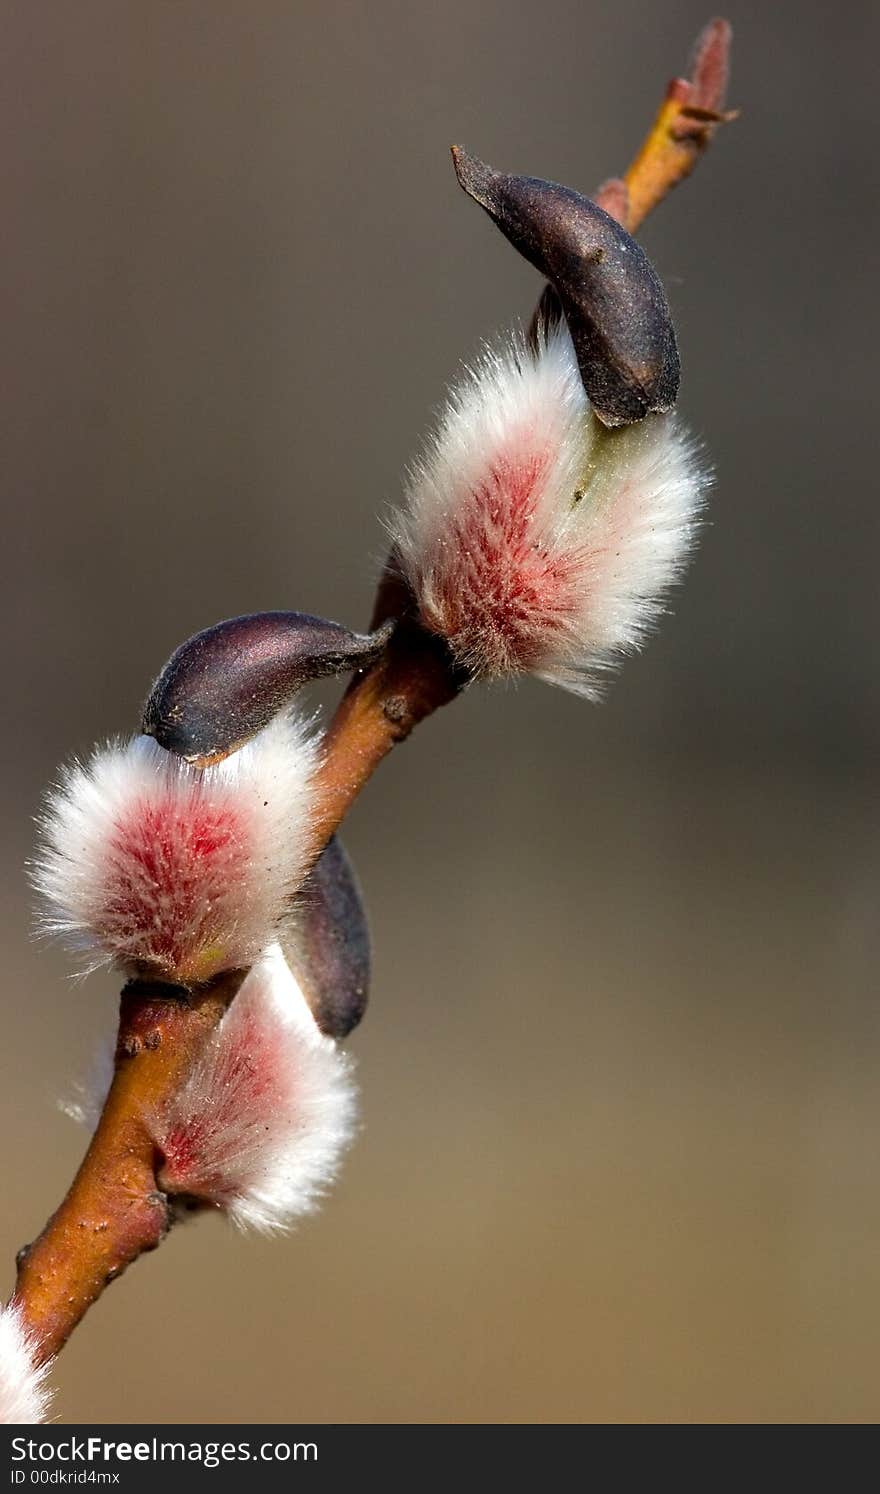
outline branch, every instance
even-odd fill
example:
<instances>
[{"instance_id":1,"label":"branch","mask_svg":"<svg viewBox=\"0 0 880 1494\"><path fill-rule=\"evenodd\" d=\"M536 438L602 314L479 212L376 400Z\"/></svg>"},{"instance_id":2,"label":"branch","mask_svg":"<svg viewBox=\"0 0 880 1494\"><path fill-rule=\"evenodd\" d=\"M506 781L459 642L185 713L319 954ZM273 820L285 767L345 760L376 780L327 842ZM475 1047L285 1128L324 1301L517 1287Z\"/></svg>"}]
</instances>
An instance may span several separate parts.
<instances>
[{"instance_id":1,"label":"branch","mask_svg":"<svg viewBox=\"0 0 880 1494\"><path fill-rule=\"evenodd\" d=\"M19 1252L15 1302L38 1347L37 1361L42 1363L54 1356L103 1289L141 1254L158 1247L176 1217L156 1178L164 1159L157 1156L149 1120L179 1088L207 1038L233 999L246 971L227 972L185 999L163 988L132 983L122 993L113 1082L88 1151L67 1196L36 1241ZM357 679L341 701L327 735L325 754L317 777L310 858L316 861L378 763L427 715L455 697L466 680L452 665L446 646L404 616L381 662ZM401 605L398 585L390 574L378 593L376 626Z\"/></svg>"},{"instance_id":2,"label":"branch","mask_svg":"<svg viewBox=\"0 0 880 1494\"><path fill-rule=\"evenodd\" d=\"M154 986L131 984L122 993L114 1077L97 1129L71 1189L36 1241L19 1253L15 1302L44 1362L55 1354L104 1287L142 1253L158 1246L173 1221L172 1209L156 1178L164 1160L156 1152L147 1120L178 1088L238 989L245 971L228 972L187 996ZM404 612L381 659L353 680L328 729L317 778L310 855L316 860L379 763L424 718L456 697L465 683L443 642L431 636L406 612L401 586L395 581L392 563L380 588L373 625ZM731 30L725 21L712 21L698 41L692 79L672 82L650 133L624 179L615 179L602 186L595 199L631 231L694 166L721 122L733 116L722 113Z\"/></svg>"},{"instance_id":3,"label":"branch","mask_svg":"<svg viewBox=\"0 0 880 1494\"><path fill-rule=\"evenodd\" d=\"M670 83L653 125L640 150L623 178L625 215L618 220L633 233L648 215L676 185L689 175L710 143L718 126L736 118L736 111L724 111L732 31L727 20L715 19L708 24L699 37L695 48L690 79L676 78ZM620 183L612 180L599 191L610 196L618 191ZM617 212L599 197L600 204L615 217Z\"/></svg>"},{"instance_id":4,"label":"branch","mask_svg":"<svg viewBox=\"0 0 880 1494\"><path fill-rule=\"evenodd\" d=\"M371 627L375 630L389 617L400 617L384 656L367 672L354 679L338 707L326 735L323 758L315 786L312 855L316 860L367 781L390 750L408 737L415 726L435 710L453 700L467 682L467 676L455 667L445 643L425 631L409 614L409 598L402 583L396 579L393 555L379 589Z\"/></svg>"},{"instance_id":5,"label":"branch","mask_svg":"<svg viewBox=\"0 0 880 1494\"><path fill-rule=\"evenodd\" d=\"M96 1132L68 1194L37 1240L19 1252L17 1284L14 1299L38 1346L40 1363L54 1356L97 1296L139 1255L158 1246L171 1224L168 1202L156 1183L157 1158L145 1118L182 1082L207 1035L219 1021L241 982L243 972L227 972L186 1002L163 995L160 988L126 987L122 993L114 1077Z\"/></svg>"}]
</instances>

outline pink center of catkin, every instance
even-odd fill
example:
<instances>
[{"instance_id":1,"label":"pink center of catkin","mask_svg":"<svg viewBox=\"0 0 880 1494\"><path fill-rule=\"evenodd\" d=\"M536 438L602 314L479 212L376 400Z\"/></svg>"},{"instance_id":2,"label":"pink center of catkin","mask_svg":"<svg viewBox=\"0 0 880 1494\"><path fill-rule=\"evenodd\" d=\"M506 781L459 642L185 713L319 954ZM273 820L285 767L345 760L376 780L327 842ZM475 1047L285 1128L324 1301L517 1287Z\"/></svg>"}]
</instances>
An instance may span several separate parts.
<instances>
[{"instance_id":1,"label":"pink center of catkin","mask_svg":"<svg viewBox=\"0 0 880 1494\"><path fill-rule=\"evenodd\" d=\"M172 1191L189 1193L218 1202L230 1202L252 1179L251 1173L272 1129L285 1119L290 1120L290 1075L279 1072L278 1043L271 1023L254 1007L231 1010L214 1039L220 1050L207 1093L196 1079L183 1100L184 1113L172 1121L161 1143L164 1157L163 1182Z\"/></svg>"},{"instance_id":2,"label":"pink center of catkin","mask_svg":"<svg viewBox=\"0 0 880 1494\"><path fill-rule=\"evenodd\" d=\"M185 800L172 791L159 792L134 802L117 823L108 852L102 915L105 937L123 957L145 961L182 978L193 974L204 949L229 934L235 922L232 906L244 867L247 839L240 817L230 805L218 804L194 794Z\"/></svg>"},{"instance_id":3,"label":"pink center of catkin","mask_svg":"<svg viewBox=\"0 0 880 1494\"><path fill-rule=\"evenodd\" d=\"M163 1181L166 1187L181 1192L192 1191L206 1126L194 1119L189 1126L178 1124L171 1128L164 1139L163 1150L164 1156Z\"/></svg>"},{"instance_id":4,"label":"pink center of catkin","mask_svg":"<svg viewBox=\"0 0 880 1494\"><path fill-rule=\"evenodd\" d=\"M434 573L434 616L425 620L448 636L457 652L479 667L499 673L534 667L577 609L577 582L582 556L553 545L540 520L540 503L554 457L551 446L535 447L532 431L525 430L490 465L484 478L467 494L453 518L453 541L447 539Z\"/></svg>"}]
</instances>

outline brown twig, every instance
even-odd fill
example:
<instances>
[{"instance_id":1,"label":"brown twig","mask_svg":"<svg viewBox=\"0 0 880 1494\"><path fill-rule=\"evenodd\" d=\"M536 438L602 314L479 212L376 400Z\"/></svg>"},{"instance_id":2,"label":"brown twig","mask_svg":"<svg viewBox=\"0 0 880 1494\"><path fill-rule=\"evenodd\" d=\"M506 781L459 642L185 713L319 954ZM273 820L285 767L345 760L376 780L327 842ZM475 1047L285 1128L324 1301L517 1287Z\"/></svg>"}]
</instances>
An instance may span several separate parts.
<instances>
[{"instance_id":1,"label":"brown twig","mask_svg":"<svg viewBox=\"0 0 880 1494\"><path fill-rule=\"evenodd\" d=\"M89 1306L132 1260L159 1244L170 1224L169 1206L156 1181L156 1156L147 1119L180 1084L207 1035L218 1022L241 982L242 972L227 972L186 1001L159 993L161 989L130 986L122 992L114 1077L96 1132L68 1194L37 1240L19 1252L15 1301L37 1344L42 1362L56 1354Z\"/></svg>"},{"instance_id":2,"label":"brown twig","mask_svg":"<svg viewBox=\"0 0 880 1494\"><path fill-rule=\"evenodd\" d=\"M670 83L653 125L640 150L622 180L626 193L622 194L617 179L607 183L600 190L609 200L596 199L631 232L635 232L649 212L680 182L688 176L711 141L718 126L736 117L735 111L724 111L732 30L727 20L715 19L706 26L696 43L690 79L676 78ZM625 206L625 217L618 217Z\"/></svg>"},{"instance_id":3,"label":"brown twig","mask_svg":"<svg viewBox=\"0 0 880 1494\"><path fill-rule=\"evenodd\" d=\"M175 1092L238 988L244 972L230 972L184 998L156 988L128 986L122 995L114 1079L91 1144L67 1196L35 1242L20 1253L15 1301L44 1361L53 1356L106 1285L143 1252L157 1247L172 1222L171 1209L156 1180L162 1159L156 1155L149 1119ZM426 716L455 697L465 681L452 665L446 646L404 615L380 661L353 681L330 724L316 786L311 853L315 860L382 759ZM631 230L693 168L719 123L732 116L721 114L730 41L727 22L713 21L698 41L692 80L673 81L647 139L624 179L613 179L601 188L596 200ZM381 586L373 626L399 612L402 596L391 571Z\"/></svg>"},{"instance_id":4,"label":"brown twig","mask_svg":"<svg viewBox=\"0 0 880 1494\"><path fill-rule=\"evenodd\" d=\"M432 712L451 701L464 686L468 677L455 668L445 642L427 633L408 613L409 599L403 585L396 578L396 567L392 556L378 594L371 627L376 630L388 617L400 617L385 654L373 668L354 679L340 703L326 735L323 758L316 780L312 828L312 856L318 856L383 758Z\"/></svg>"}]
</instances>

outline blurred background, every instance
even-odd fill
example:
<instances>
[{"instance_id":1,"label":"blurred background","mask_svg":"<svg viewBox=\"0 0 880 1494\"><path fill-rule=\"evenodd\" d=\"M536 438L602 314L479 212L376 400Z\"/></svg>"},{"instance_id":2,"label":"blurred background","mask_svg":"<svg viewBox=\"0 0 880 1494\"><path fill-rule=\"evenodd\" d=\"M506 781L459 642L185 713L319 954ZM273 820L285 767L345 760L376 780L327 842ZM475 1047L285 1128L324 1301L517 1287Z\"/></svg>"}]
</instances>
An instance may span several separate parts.
<instances>
[{"instance_id":1,"label":"blurred background","mask_svg":"<svg viewBox=\"0 0 880 1494\"><path fill-rule=\"evenodd\" d=\"M877 8L733 4L735 124L642 234L671 292L684 362L682 412L710 449L718 477L700 553L660 635L595 708L539 685L468 693L385 764L351 817L347 836L368 896L376 948L372 1006L354 1040L366 1127L326 1208L288 1240L244 1240L209 1217L179 1231L99 1301L57 1364L58 1412L67 1422L300 1422L873 1421L878 1417L880 1039L877 629L874 347L866 333L874 286L876 86ZM2 1295L12 1288L14 1254L62 1197L85 1137L55 1107L114 1020L118 983L106 974L76 985L61 951L32 943L25 871L41 791L62 759L136 723L146 686L177 642L220 617L263 608L300 608L363 625L384 546L379 519L461 359L512 317L527 317L541 282L456 187L446 147L458 140L498 166L592 188L626 165L708 13L703 0L493 0L359 5L338 0L46 5L3 4L2 128L4 700L2 791Z\"/></svg>"}]
</instances>

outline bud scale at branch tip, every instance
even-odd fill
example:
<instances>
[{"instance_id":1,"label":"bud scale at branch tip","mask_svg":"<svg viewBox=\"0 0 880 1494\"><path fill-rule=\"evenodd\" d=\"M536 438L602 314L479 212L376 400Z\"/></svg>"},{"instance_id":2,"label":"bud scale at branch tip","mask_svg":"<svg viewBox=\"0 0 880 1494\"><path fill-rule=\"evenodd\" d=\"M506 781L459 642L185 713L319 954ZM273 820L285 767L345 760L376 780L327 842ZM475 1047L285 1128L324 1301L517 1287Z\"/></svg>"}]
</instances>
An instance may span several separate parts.
<instances>
[{"instance_id":1,"label":"bud scale at branch tip","mask_svg":"<svg viewBox=\"0 0 880 1494\"><path fill-rule=\"evenodd\" d=\"M679 387L680 367L672 320L663 286L645 252L616 219L591 200L566 187L543 180L500 173L456 146L451 149L460 186L486 211L514 247L550 281L557 294L571 334L584 387L597 418L610 427L634 423L651 414L668 412L674 405Z\"/></svg>"}]
</instances>

